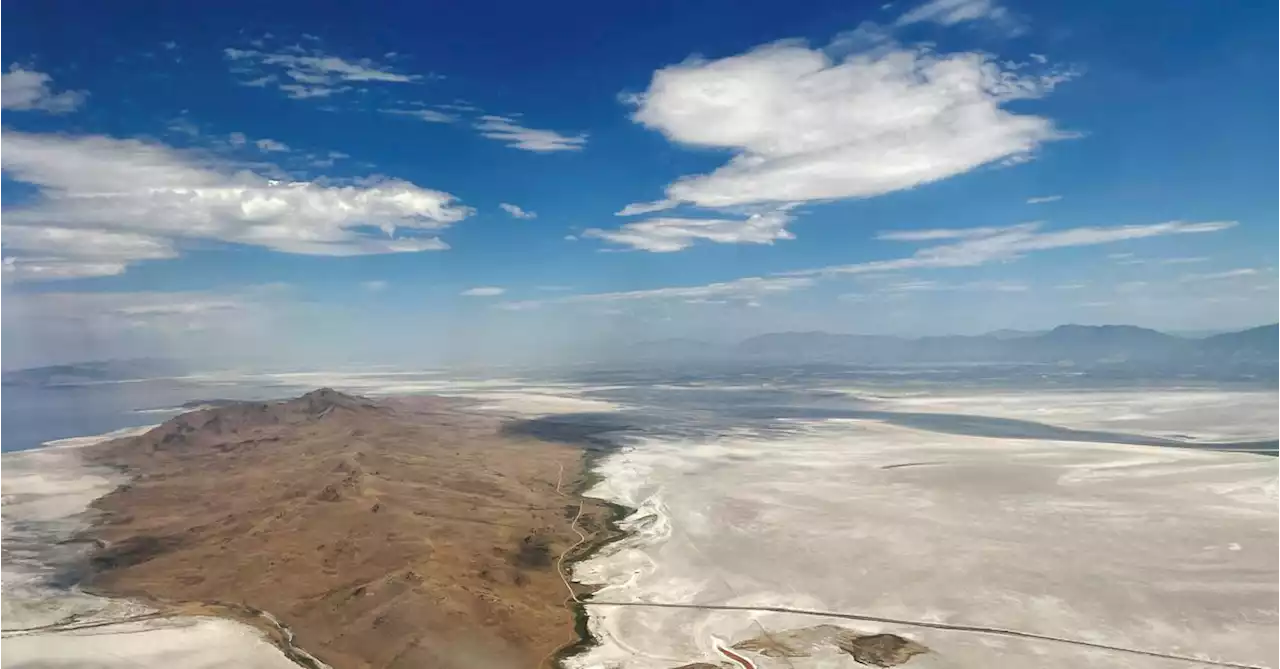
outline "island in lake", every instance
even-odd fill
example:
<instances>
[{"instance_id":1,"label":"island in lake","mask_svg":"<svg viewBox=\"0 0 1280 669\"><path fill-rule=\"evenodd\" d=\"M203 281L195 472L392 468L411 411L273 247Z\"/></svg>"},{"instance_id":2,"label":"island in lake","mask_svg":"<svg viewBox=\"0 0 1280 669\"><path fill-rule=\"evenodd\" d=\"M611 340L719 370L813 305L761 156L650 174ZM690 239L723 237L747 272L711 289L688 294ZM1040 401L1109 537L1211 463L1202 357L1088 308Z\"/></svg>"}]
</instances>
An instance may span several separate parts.
<instances>
[{"instance_id":1,"label":"island in lake","mask_svg":"<svg viewBox=\"0 0 1280 669\"><path fill-rule=\"evenodd\" d=\"M297 665L319 667L535 667L551 661L580 641L573 601L560 565L610 539L615 508L577 495L586 482L584 449L517 434L503 418L464 411L464 401L427 397L373 401L323 388L288 401L231 403L182 414L146 432L76 449L83 464L120 472L119 487L92 502L96 519L75 538L93 545L70 570L88 594L129 600L145 608L114 619L120 625L173 618L229 618L256 628ZM84 625L83 615L48 622L46 632ZM18 637L6 636L6 651L26 652Z\"/></svg>"}]
</instances>

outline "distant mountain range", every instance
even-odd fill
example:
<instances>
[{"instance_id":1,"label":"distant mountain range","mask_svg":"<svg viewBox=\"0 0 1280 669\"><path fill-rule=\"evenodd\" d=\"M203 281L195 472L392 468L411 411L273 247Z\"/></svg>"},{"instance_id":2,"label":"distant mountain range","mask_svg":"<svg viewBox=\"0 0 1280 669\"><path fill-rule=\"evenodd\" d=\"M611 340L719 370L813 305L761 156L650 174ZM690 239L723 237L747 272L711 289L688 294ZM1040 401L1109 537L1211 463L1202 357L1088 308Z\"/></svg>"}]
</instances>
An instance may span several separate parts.
<instances>
[{"instance_id":1,"label":"distant mountain range","mask_svg":"<svg viewBox=\"0 0 1280 669\"><path fill-rule=\"evenodd\" d=\"M1130 364L1188 367L1223 365L1276 365L1280 346L1280 329L1274 324L1201 338L1180 337L1141 327L1120 325L1097 326L1065 325L1043 332L1004 330L976 336L937 336L910 338L892 336L837 334L822 332L784 332L757 336L728 347L687 339L642 342L628 350L630 355L670 359L711 357L776 362L814 362L885 365L929 363L1039 363L1085 365Z\"/></svg>"},{"instance_id":2,"label":"distant mountain range","mask_svg":"<svg viewBox=\"0 0 1280 669\"><path fill-rule=\"evenodd\" d=\"M886 366L928 364L1042 364L1164 373L1205 372L1275 376L1280 346L1280 328L1274 324L1204 337L1180 336L1134 326L1120 325L1095 326L1063 325L1047 331L1001 330L977 336L947 336L907 337L806 332L782 332L756 336L732 345L685 338L637 342L600 356L596 361L612 363L675 363L708 361L741 363L786 364L818 363ZM147 358L100 361L31 368L4 372L3 383L7 386L53 386L172 376L190 372L177 360Z\"/></svg>"},{"instance_id":3,"label":"distant mountain range","mask_svg":"<svg viewBox=\"0 0 1280 669\"><path fill-rule=\"evenodd\" d=\"M184 366L175 360L152 358L137 358L73 363L36 367L3 372L3 386L43 386L76 385L89 383L162 377L185 373Z\"/></svg>"}]
</instances>

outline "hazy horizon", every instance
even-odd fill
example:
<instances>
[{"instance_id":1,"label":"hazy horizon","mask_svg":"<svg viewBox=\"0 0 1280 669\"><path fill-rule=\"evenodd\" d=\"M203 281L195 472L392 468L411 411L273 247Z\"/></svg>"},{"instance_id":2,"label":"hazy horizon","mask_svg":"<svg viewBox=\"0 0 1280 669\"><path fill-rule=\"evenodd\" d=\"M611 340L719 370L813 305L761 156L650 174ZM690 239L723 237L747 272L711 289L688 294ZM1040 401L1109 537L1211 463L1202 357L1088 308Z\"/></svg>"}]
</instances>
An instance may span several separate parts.
<instances>
[{"instance_id":1,"label":"hazy horizon","mask_svg":"<svg viewBox=\"0 0 1280 669\"><path fill-rule=\"evenodd\" d=\"M371 357L389 361L568 360L615 343L671 338L724 341L782 330L918 336L1046 329L1065 323L1125 323L1162 330L1236 330L1280 320L1273 173L1268 91L1274 41L1264 9L1183 7L1164 23L1134 24L1104 2L1056 8L972 0L927 3L737 7L730 3L681 8L677 25L658 6L510 6L479 24L463 9L330 8L301 15L282 6L213 13L197 26L176 6L138 17L103 6L70 24L32 7L11 7L13 31L4 48L4 341L7 368L60 361L158 355L195 360L288 359L312 363ZM414 19L455 26L448 41L421 41Z\"/></svg>"}]
</instances>

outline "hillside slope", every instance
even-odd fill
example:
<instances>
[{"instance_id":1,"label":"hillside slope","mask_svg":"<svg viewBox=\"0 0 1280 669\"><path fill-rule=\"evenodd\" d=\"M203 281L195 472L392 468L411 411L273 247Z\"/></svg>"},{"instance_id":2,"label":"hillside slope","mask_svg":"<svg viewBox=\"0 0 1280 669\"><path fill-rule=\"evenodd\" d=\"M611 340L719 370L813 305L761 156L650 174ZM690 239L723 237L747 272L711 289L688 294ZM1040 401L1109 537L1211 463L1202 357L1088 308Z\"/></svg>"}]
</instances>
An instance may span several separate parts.
<instances>
[{"instance_id":1,"label":"hillside slope","mask_svg":"<svg viewBox=\"0 0 1280 669\"><path fill-rule=\"evenodd\" d=\"M269 611L295 630L298 645L335 667L534 667L549 653L576 638L564 588L554 564L555 557L579 539L569 526L578 505L571 495L556 492L559 479L568 492L582 474L582 453L573 447L505 435L496 419L464 413L438 397L372 402L324 389L280 403L236 403L182 415L141 436L86 449L92 461L129 470L134 481L95 503L104 515L92 534L105 547L94 556L92 586L106 592L174 603L224 602ZM602 526L603 509L588 503L582 527Z\"/></svg>"}]
</instances>

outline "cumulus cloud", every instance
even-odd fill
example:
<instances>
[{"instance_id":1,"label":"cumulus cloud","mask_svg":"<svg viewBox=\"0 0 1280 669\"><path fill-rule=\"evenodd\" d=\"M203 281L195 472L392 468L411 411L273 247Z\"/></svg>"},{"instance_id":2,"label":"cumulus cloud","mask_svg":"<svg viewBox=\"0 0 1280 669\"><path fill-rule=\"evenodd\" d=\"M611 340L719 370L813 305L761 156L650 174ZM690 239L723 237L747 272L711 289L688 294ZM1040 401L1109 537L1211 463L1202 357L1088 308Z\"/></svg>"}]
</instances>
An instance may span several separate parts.
<instances>
[{"instance_id":1,"label":"cumulus cloud","mask_svg":"<svg viewBox=\"0 0 1280 669\"><path fill-rule=\"evenodd\" d=\"M989 21L1005 28L1012 33L1021 32L1021 27L1017 21L1011 17L1008 11L992 0L931 0L905 13L896 20L895 25L901 26L924 22L928 22L946 26L951 26L970 21Z\"/></svg>"},{"instance_id":2,"label":"cumulus cloud","mask_svg":"<svg viewBox=\"0 0 1280 669\"><path fill-rule=\"evenodd\" d=\"M23 68L16 64L12 64L8 71L0 75L0 99L3 109L16 111L37 110L57 114L67 113L78 109L86 99L89 93L82 91L66 91L55 93L51 87L52 76L44 73Z\"/></svg>"},{"instance_id":3,"label":"cumulus cloud","mask_svg":"<svg viewBox=\"0 0 1280 669\"><path fill-rule=\"evenodd\" d=\"M612 243L629 246L634 249L655 252L676 252L692 246L696 241L701 240L724 244L771 244L775 241L794 239L794 235L784 228L793 218L784 211L774 211L752 215L743 219L683 218L670 217L650 219L627 224L618 229L608 230L593 228L584 231L583 236L601 239Z\"/></svg>"},{"instance_id":4,"label":"cumulus cloud","mask_svg":"<svg viewBox=\"0 0 1280 669\"><path fill-rule=\"evenodd\" d=\"M1060 195L1049 195L1051 196L1031 197L1026 200L1026 204L1039 204L1055 202L1064 198Z\"/></svg>"},{"instance_id":5,"label":"cumulus cloud","mask_svg":"<svg viewBox=\"0 0 1280 669\"><path fill-rule=\"evenodd\" d=\"M516 205L508 203L500 203L498 207L514 218L527 220L534 219L538 216L534 211L527 211Z\"/></svg>"},{"instance_id":6,"label":"cumulus cloud","mask_svg":"<svg viewBox=\"0 0 1280 669\"><path fill-rule=\"evenodd\" d=\"M1069 136L1044 117L1009 111L1005 103L1040 97L1074 75L1068 72L1001 62L981 53L939 54L924 46L904 47L890 42L855 51L814 49L794 40L762 46L739 55L710 61L695 58L656 71L646 91L627 99L636 107L632 119L680 144L731 150L734 158L712 173L686 176L669 185L662 201L629 206L623 212L640 213L652 206L683 203L715 208L762 202L792 202L869 197L919 186L1012 158L1030 156L1041 144Z\"/></svg>"},{"instance_id":7,"label":"cumulus cloud","mask_svg":"<svg viewBox=\"0 0 1280 669\"><path fill-rule=\"evenodd\" d=\"M389 66L368 58L349 60L325 53L318 49L293 45L277 51L230 48L223 49L224 57L232 63L232 71L245 77L240 84L253 87L274 86L292 98L299 99L326 97L347 91L360 84L391 84L416 82L423 79L423 75L396 73Z\"/></svg>"},{"instance_id":8,"label":"cumulus cloud","mask_svg":"<svg viewBox=\"0 0 1280 669\"><path fill-rule=\"evenodd\" d=\"M185 240L208 240L258 246L286 253L341 256L445 249L448 245L424 232L440 230L469 216L473 210L459 204L453 195L393 179L367 180L358 185L276 181L226 165L209 164L192 155L157 143L100 136L43 135L4 131L1 160L6 177L37 187L39 196L5 210L3 241L6 276L21 278L60 278L117 274L134 261L174 257Z\"/></svg>"},{"instance_id":9,"label":"cumulus cloud","mask_svg":"<svg viewBox=\"0 0 1280 669\"><path fill-rule=\"evenodd\" d=\"M505 289L500 287L476 287L462 291L459 295L471 297L490 297L499 296L505 293Z\"/></svg>"},{"instance_id":10,"label":"cumulus cloud","mask_svg":"<svg viewBox=\"0 0 1280 669\"><path fill-rule=\"evenodd\" d=\"M580 151L585 145L587 140L587 134L566 135L550 130L529 128L510 117L491 115L482 115L474 126L483 137L503 142L509 147L534 152Z\"/></svg>"},{"instance_id":11,"label":"cumulus cloud","mask_svg":"<svg viewBox=\"0 0 1280 669\"><path fill-rule=\"evenodd\" d=\"M382 109L381 112L387 114L405 116L415 118L421 121L432 123L451 123L457 120L457 117L451 114L430 109Z\"/></svg>"}]
</instances>

